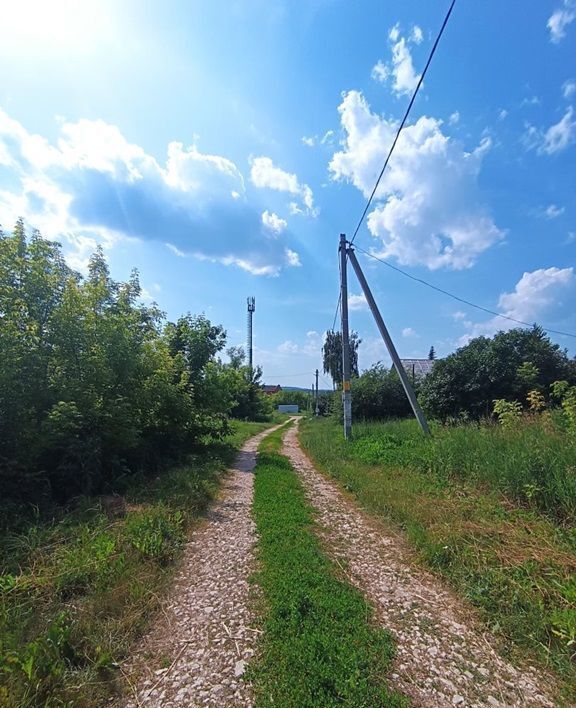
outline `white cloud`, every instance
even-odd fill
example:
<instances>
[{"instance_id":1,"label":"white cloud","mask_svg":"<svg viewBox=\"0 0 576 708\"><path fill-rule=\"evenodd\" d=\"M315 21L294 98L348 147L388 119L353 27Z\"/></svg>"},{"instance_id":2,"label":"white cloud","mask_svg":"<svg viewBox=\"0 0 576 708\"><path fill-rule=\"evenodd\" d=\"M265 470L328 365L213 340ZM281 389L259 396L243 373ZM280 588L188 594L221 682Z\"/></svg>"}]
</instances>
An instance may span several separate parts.
<instances>
[{"instance_id":1,"label":"white cloud","mask_svg":"<svg viewBox=\"0 0 576 708\"><path fill-rule=\"evenodd\" d=\"M296 343L291 340L286 340L280 344L277 348L278 352L282 354L293 354L299 352L300 348Z\"/></svg>"},{"instance_id":2,"label":"white cloud","mask_svg":"<svg viewBox=\"0 0 576 708\"><path fill-rule=\"evenodd\" d=\"M327 130L322 137L315 135L307 137L306 136L301 138L302 143L309 147L313 147L319 144L323 145L327 144L330 145L333 143L334 135L334 130Z\"/></svg>"},{"instance_id":3,"label":"white cloud","mask_svg":"<svg viewBox=\"0 0 576 708\"><path fill-rule=\"evenodd\" d=\"M297 354L315 358L319 360L321 356L321 351L324 340L324 336L320 334L315 330L307 331L305 338L298 343L291 340L287 340L281 343L277 348L277 352L284 355L293 355Z\"/></svg>"},{"instance_id":4,"label":"white cloud","mask_svg":"<svg viewBox=\"0 0 576 708\"><path fill-rule=\"evenodd\" d=\"M262 224L269 229L278 234L285 230L287 227L287 221L281 218L273 212L268 212L270 211L266 210L262 214Z\"/></svg>"},{"instance_id":5,"label":"white cloud","mask_svg":"<svg viewBox=\"0 0 576 708\"><path fill-rule=\"evenodd\" d=\"M393 256L404 265L424 265L431 269L446 267L457 269L470 267L481 253L502 239L505 234L494 223L487 208L482 204L477 181L484 155L491 147L490 139L484 139L473 151L467 152L460 142L443 134L441 121L425 116L404 129L397 144L393 159L384 175L376 196L377 204L368 217L368 226L373 236L379 239L383 258ZM372 113L364 97L355 90L345 95L339 110L346 137L342 150L334 154L329 166L333 179L350 181L368 198L397 129L397 123Z\"/></svg>"},{"instance_id":6,"label":"white cloud","mask_svg":"<svg viewBox=\"0 0 576 708\"><path fill-rule=\"evenodd\" d=\"M380 60L379 60L373 68L371 73L371 77L375 80L383 83L387 81L391 73L389 67Z\"/></svg>"},{"instance_id":7,"label":"white cloud","mask_svg":"<svg viewBox=\"0 0 576 708\"><path fill-rule=\"evenodd\" d=\"M465 319L466 318L466 314L461 311L457 311L451 314L452 318L456 321L460 321Z\"/></svg>"},{"instance_id":8,"label":"white cloud","mask_svg":"<svg viewBox=\"0 0 576 708\"><path fill-rule=\"evenodd\" d=\"M573 283L574 276L573 267L561 269L554 267L539 269L532 272L525 272L512 293L504 293L499 297L498 308L504 315L525 321L529 321L543 312L556 302L558 295L558 289Z\"/></svg>"},{"instance_id":9,"label":"white cloud","mask_svg":"<svg viewBox=\"0 0 576 708\"><path fill-rule=\"evenodd\" d=\"M508 111L505 109L501 109L498 115L498 120L502 121L503 120L508 116Z\"/></svg>"},{"instance_id":10,"label":"white cloud","mask_svg":"<svg viewBox=\"0 0 576 708\"><path fill-rule=\"evenodd\" d=\"M360 310L367 309L368 305L364 294L350 294L348 297L348 306L350 310Z\"/></svg>"},{"instance_id":11,"label":"white cloud","mask_svg":"<svg viewBox=\"0 0 576 708\"><path fill-rule=\"evenodd\" d=\"M415 25L412 30L411 37L410 37L412 41L416 44L420 44L423 40L423 33L420 27L416 25Z\"/></svg>"},{"instance_id":12,"label":"white cloud","mask_svg":"<svg viewBox=\"0 0 576 708\"><path fill-rule=\"evenodd\" d=\"M562 6L555 10L548 20L547 25L550 32L550 38L553 43L558 43L566 36L566 29L576 18L576 5L573 0L563 0Z\"/></svg>"},{"instance_id":13,"label":"white cloud","mask_svg":"<svg viewBox=\"0 0 576 708\"><path fill-rule=\"evenodd\" d=\"M254 274L276 275L296 260L286 252L287 245L271 238L258 210L247 203L243 177L236 165L226 157L201 153L195 144L187 148L177 141L168 144L165 164L159 162L141 147L128 141L116 126L95 119L59 124L60 134L55 144L29 132L0 109L0 161L9 168L0 176L0 206L5 224L21 215L48 238L64 239L67 258L74 267L84 268L89 253L99 243L109 247L123 238L166 242L173 253L236 266ZM283 225L269 216L276 227Z\"/></svg>"},{"instance_id":14,"label":"white cloud","mask_svg":"<svg viewBox=\"0 0 576 708\"><path fill-rule=\"evenodd\" d=\"M454 111L450 116L448 120L449 124L452 125L459 123L460 117L459 111Z\"/></svg>"},{"instance_id":15,"label":"white cloud","mask_svg":"<svg viewBox=\"0 0 576 708\"><path fill-rule=\"evenodd\" d=\"M312 189L306 184L300 182L295 174L289 173L274 165L270 157L260 157L252 158L251 163L251 179L255 186L261 188L266 188L299 196L309 215L313 216L317 216L317 211L314 206Z\"/></svg>"},{"instance_id":16,"label":"white cloud","mask_svg":"<svg viewBox=\"0 0 576 708\"><path fill-rule=\"evenodd\" d=\"M537 95L533 95L531 96L523 99L520 105L521 107L526 106L533 106L540 105L540 99Z\"/></svg>"},{"instance_id":17,"label":"white cloud","mask_svg":"<svg viewBox=\"0 0 576 708\"><path fill-rule=\"evenodd\" d=\"M529 124L526 127L526 132L523 137L524 146L528 149L534 149L540 154L544 154L551 155L563 151L575 141L576 135L576 120L574 120L574 109L570 105L559 122L551 126L544 132Z\"/></svg>"},{"instance_id":18,"label":"white cloud","mask_svg":"<svg viewBox=\"0 0 576 708\"><path fill-rule=\"evenodd\" d=\"M564 207L559 207L554 204L550 204L544 211L544 216L549 219L553 219L558 217L564 213L565 209Z\"/></svg>"},{"instance_id":19,"label":"white cloud","mask_svg":"<svg viewBox=\"0 0 576 708\"><path fill-rule=\"evenodd\" d=\"M290 249L285 249L286 259L287 264L293 267L299 267L302 265L298 253Z\"/></svg>"},{"instance_id":20,"label":"white cloud","mask_svg":"<svg viewBox=\"0 0 576 708\"><path fill-rule=\"evenodd\" d=\"M575 286L574 271L573 267L560 269L556 267L552 267L545 269L540 269L530 272L525 272L517 283L513 292L501 293L498 304L498 310L504 315L528 323L536 321L555 307L559 307L562 303L560 299L563 293ZM485 322L473 324L469 322L465 323L471 331L463 336L460 343L465 344L473 337L481 335L491 336L498 331L510 329L519 326L516 323L499 317L495 317Z\"/></svg>"},{"instance_id":21,"label":"white cloud","mask_svg":"<svg viewBox=\"0 0 576 708\"><path fill-rule=\"evenodd\" d=\"M564 98L568 99L572 97L576 92L576 81L571 79L566 81L562 86L562 90Z\"/></svg>"},{"instance_id":22,"label":"white cloud","mask_svg":"<svg viewBox=\"0 0 576 708\"><path fill-rule=\"evenodd\" d=\"M422 40L422 30L415 25L409 38L401 37L398 24L389 31L389 39L391 43L392 59L391 65L386 64L379 60L372 70L372 78L380 82L385 82L393 76L392 90L398 95L412 94L421 76L415 72L409 47L409 43L419 44Z\"/></svg>"},{"instance_id":23,"label":"white cloud","mask_svg":"<svg viewBox=\"0 0 576 708\"><path fill-rule=\"evenodd\" d=\"M187 254L172 244L170 243L166 243L167 248L175 255L182 258L185 258Z\"/></svg>"},{"instance_id":24,"label":"white cloud","mask_svg":"<svg viewBox=\"0 0 576 708\"><path fill-rule=\"evenodd\" d=\"M402 330L402 336L406 338L414 337L418 336L415 330L411 327L407 327Z\"/></svg>"}]
</instances>

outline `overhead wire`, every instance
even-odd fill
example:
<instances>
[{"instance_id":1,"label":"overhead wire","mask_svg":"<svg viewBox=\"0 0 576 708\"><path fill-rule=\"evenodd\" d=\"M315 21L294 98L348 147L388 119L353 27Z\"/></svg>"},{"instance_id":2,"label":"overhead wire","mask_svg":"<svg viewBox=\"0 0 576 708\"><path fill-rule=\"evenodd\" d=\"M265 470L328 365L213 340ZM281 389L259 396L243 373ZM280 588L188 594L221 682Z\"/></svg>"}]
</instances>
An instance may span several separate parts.
<instances>
[{"instance_id":1,"label":"overhead wire","mask_svg":"<svg viewBox=\"0 0 576 708\"><path fill-rule=\"evenodd\" d=\"M331 331L335 331L335 327L338 314L340 309L341 303L341 292L338 298L337 304L335 312L332 326Z\"/></svg>"},{"instance_id":2,"label":"overhead wire","mask_svg":"<svg viewBox=\"0 0 576 708\"><path fill-rule=\"evenodd\" d=\"M377 261L408 278L445 295L459 302L497 317L508 320L527 327L532 327L534 323L529 323L476 304L470 301L460 297L429 282L412 275L364 249L355 245L356 250ZM541 329L547 332L564 336L576 338L576 334L545 327Z\"/></svg>"},{"instance_id":3,"label":"overhead wire","mask_svg":"<svg viewBox=\"0 0 576 708\"><path fill-rule=\"evenodd\" d=\"M452 0L432 48L427 61L412 96L379 175L351 239L349 243L352 245L366 216L402 131L407 120L424 79L453 10L456 0ZM407 277L464 304L492 315L530 328L532 324L476 304L430 283L420 278L413 276L399 268L356 245L357 249L366 255ZM576 334L546 327L541 327L545 332L576 338Z\"/></svg>"},{"instance_id":4,"label":"overhead wire","mask_svg":"<svg viewBox=\"0 0 576 708\"><path fill-rule=\"evenodd\" d=\"M350 244L353 243L368 211L398 140L402 130L408 118L422 83L427 72L454 7L456 0L452 0L439 32L434 43L423 71L419 79L401 123L398 129L383 166L376 181L375 185L353 234Z\"/></svg>"}]
</instances>

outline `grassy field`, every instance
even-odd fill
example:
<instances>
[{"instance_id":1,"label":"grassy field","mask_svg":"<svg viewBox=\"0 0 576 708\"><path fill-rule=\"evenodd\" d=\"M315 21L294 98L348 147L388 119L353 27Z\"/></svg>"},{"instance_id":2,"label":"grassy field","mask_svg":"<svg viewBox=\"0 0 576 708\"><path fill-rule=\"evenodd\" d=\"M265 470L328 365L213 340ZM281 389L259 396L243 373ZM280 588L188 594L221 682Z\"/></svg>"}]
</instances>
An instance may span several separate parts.
<instances>
[{"instance_id":1,"label":"grassy field","mask_svg":"<svg viewBox=\"0 0 576 708\"><path fill-rule=\"evenodd\" d=\"M358 591L337 577L337 570L323 554L314 532L312 510L306 502L301 485L288 460L278 453L282 431L277 431L263 442L256 470L254 513L260 539L259 556L261 568L256 579L263 591L262 612L265 618L256 664L250 668L249 677L254 683L257 705L302 708L332 706L396 706L407 705L401 697L391 693L386 686L386 677L393 654L393 643L389 634L371 625L371 609Z\"/></svg>"},{"instance_id":2,"label":"grassy field","mask_svg":"<svg viewBox=\"0 0 576 708\"><path fill-rule=\"evenodd\" d=\"M412 421L355 425L353 441L344 442L340 425L325 419L305 421L301 431L301 441L316 464L354 494L365 509L403 529L424 563L447 578L454 588L477 608L488 625L502 638L504 649L522 655L553 669L566 687L567 702L576 700L574 689L576 682L576 559L574 442L559 430L549 432L546 421L526 421L518 430L506 430L495 426L479 427L435 428L433 440L423 439Z\"/></svg>"},{"instance_id":3,"label":"grassy field","mask_svg":"<svg viewBox=\"0 0 576 708\"><path fill-rule=\"evenodd\" d=\"M244 440L272 424L235 422L233 435L224 443L208 446L182 466L173 468L154 480L135 484L126 492L124 508L109 509L102 499L84 499L72 509L62 510L56 520L31 523L17 533L3 534L0 547L0 706L12 708L32 706L93 706L103 703L121 682L118 663L127 654L134 639L141 633L159 605L159 595L172 577L174 566L191 525L203 512L217 490L221 475Z\"/></svg>"}]
</instances>

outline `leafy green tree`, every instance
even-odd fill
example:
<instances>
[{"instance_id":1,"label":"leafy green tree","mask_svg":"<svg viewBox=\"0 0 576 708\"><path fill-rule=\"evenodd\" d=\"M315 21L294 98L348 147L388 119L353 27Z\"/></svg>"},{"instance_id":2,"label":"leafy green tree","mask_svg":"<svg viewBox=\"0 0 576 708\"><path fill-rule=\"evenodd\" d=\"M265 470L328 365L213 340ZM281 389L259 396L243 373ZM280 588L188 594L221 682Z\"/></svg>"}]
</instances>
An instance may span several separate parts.
<instances>
[{"instance_id":1,"label":"leafy green tree","mask_svg":"<svg viewBox=\"0 0 576 708\"><path fill-rule=\"evenodd\" d=\"M432 372L422 381L421 402L429 414L444 420L464 413L475 419L491 415L494 400L500 399L525 401L529 391L534 388L549 390L549 385L558 380L574 381L574 370L565 350L552 343L539 326L528 329L516 329L499 333L492 338L478 337L446 358L437 361Z\"/></svg>"},{"instance_id":2,"label":"leafy green tree","mask_svg":"<svg viewBox=\"0 0 576 708\"><path fill-rule=\"evenodd\" d=\"M263 415L267 405L259 399L258 370L250 378L244 369L222 364L216 357L225 345L225 331L202 316L184 316L166 325L158 308L141 304L138 274L135 270L125 284L112 279L102 250L98 248L91 258L85 279L66 266L59 245L43 239L37 231L28 238L21 219L10 234L0 233L0 455L0 500L19 497L39 503L50 498L63 502L71 496L96 493L121 486L130 475L139 472L155 472L211 437L218 438L226 432L228 416L235 411L245 417Z\"/></svg>"},{"instance_id":3,"label":"leafy green tree","mask_svg":"<svg viewBox=\"0 0 576 708\"><path fill-rule=\"evenodd\" d=\"M323 372L331 376L335 388L342 383L342 334L338 331L327 331L322 351L323 359ZM357 332L352 331L349 336L350 363L351 377L358 376L358 348L362 340L359 337Z\"/></svg>"},{"instance_id":4,"label":"leafy green tree","mask_svg":"<svg viewBox=\"0 0 576 708\"><path fill-rule=\"evenodd\" d=\"M395 369L388 369L378 362L352 382L352 403L354 419L372 419L372 420L404 417L412 415L411 408L398 375Z\"/></svg>"},{"instance_id":5,"label":"leafy green tree","mask_svg":"<svg viewBox=\"0 0 576 708\"><path fill-rule=\"evenodd\" d=\"M281 405L298 405L300 410L303 411L307 410L314 399L310 391L296 390L283 390L270 397L274 407Z\"/></svg>"}]
</instances>

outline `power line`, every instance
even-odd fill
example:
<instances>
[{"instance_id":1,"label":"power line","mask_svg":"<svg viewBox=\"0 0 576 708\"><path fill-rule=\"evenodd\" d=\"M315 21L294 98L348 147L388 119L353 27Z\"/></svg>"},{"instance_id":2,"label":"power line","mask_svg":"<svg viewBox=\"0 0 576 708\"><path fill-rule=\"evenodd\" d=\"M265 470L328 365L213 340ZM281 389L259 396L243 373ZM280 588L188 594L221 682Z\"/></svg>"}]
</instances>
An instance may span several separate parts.
<instances>
[{"instance_id":1,"label":"power line","mask_svg":"<svg viewBox=\"0 0 576 708\"><path fill-rule=\"evenodd\" d=\"M300 373L289 374L279 375L275 375L274 378L290 378L295 377L307 375L305 376L313 376L315 372L302 372Z\"/></svg>"},{"instance_id":2,"label":"power line","mask_svg":"<svg viewBox=\"0 0 576 708\"><path fill-rule=\"evenodd\" d=\"M528 323L506 315L497 312L471 302L424 280L416 277L380 258L356 245L356 249L371 258L383 264L410 279L424 285L457 301L484 312L528 327L532 327L534 323ZM576 334L542 327L543 330L550 333L576 338Z\"/></svg>"},{"instance_id":3,"label":"power line","mask_svg":"<svg viewBox=\"0 0 576 708\"><path fill-rule=\"evenodd\" d=\"M337 304L335 312L332 326L331 331L334 331L339 310L340 310L341 300L341 292L338 298Z\"/></svg>"},{"instance_id":4,"label":"power line","mask_svg":"<svg viewBox=\"0 0 576 708\"><path fill-rule=\"evenodd\" d=\"M433 46L423 71L420 77L411 99L387 156L384 164L374 187L354 232L350 244L353 243L367 213L369 209L387 165L393 152L402 130L407 120L415 100L431 62L455 4L456 0L452 1Z\"/></svg>"}]
</instances>

